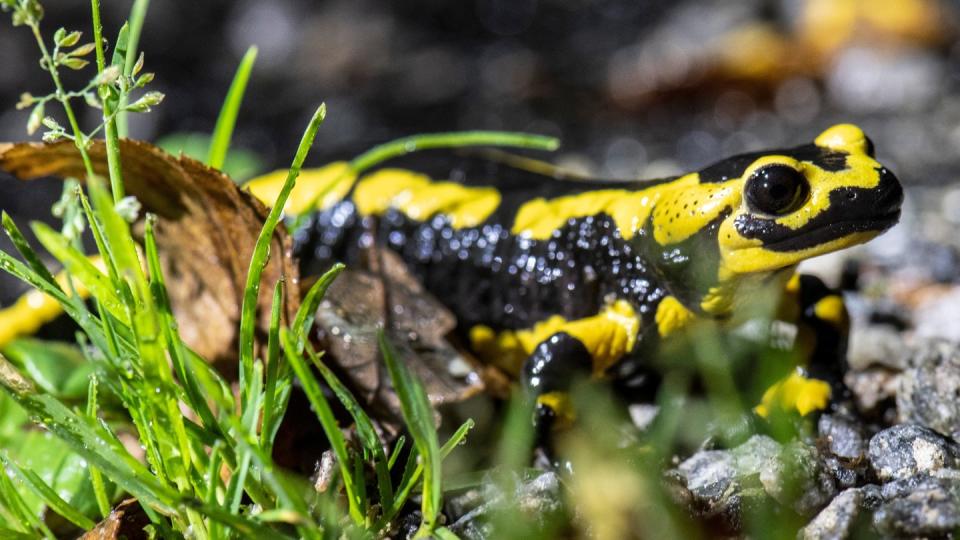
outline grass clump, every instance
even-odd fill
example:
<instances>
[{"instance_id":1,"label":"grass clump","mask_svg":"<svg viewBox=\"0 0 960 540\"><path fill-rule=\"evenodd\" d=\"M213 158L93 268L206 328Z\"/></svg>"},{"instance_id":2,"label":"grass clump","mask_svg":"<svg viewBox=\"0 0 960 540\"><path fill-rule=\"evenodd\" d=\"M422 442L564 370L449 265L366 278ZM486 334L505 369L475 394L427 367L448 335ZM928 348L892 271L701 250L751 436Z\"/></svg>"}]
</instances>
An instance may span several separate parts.
<instances>
[{"instance_id":1,"label":"grass clump","mask_svg":"<svg viewBox=\"0 0 960 540\"><path fill-rule=\"evenodd\" d=\"M133 51L147 2L134 5L135 20L120 29L109 64L97 0L90 2L94 42L79 46L81 32L58 29L50 50L40 28L44 8L35 0L2 0L15 25L31 29L55 89L46 96L23 95L19 107L31 107L28 134L45 125L44 141L73 140L84 162L86 191L71 183L61 204L71 235L36 222L30 226L42 246L66 269L59 281L9 217L3 215L3 227L23 260L0 251L0 268L53 298L80 328L77 347L64 346L85 370L87 384L66 393L35 368L43 363L24 339L7 348L10 359L0 355L0 385L6 393L2 406L23 412L17 420L36 424L84 462L85 478L70 494L93 493L86 507L54 488L36 472L22 465L23 456L0 454L7 475L0 475L0 532L9 537L57 537L60 533L49 526L54 514L78 529L91 529L123 494L136 497L149 519L151 532L161 537L227 538L236 537L376 537L390 533L396 517L414 494L422 498L421 536L438 535L442 460L463 440L472 423L468 421L441 447L425 390L382 344L413 442L405 462L399 459L402 442L388 455L368 416L306 340L319 300L343 266L336 266L313 286L290 328L280 318L284 281L277 282L265 358L257 358L253 330L261 273L270 255L268 248L283 207L325 114L321 104L307 127L284 186L262 230L252 258L244 294L238 347L241 366L238 397L231 391L229 383L185 345L173 316L154 236L155 216L146 215L142 245L133 236L130 223L136 218L136 206L124 195L119 139L124 113L146 111L162 102L162 94L147 91L134 98L154 77L141 73L144 56ZM340 474L320 492L304 478L287 473L274 464L271 450L297 375L335 452ZM252 48L239 68L212 139L208 162L215 167L223 164L255 53ZM349 445L311 368L316 368L357 425L360 447ZM96 73L82 90L68 92L60 82L60 69L84 69L95 52ZM426 140L430 146L515 142L513 135L452 135ZM77 98L102 110L102 124L83 132L74 109ZM93 138L102 133L107 142L107 178L97 175L88 149ZM394 154L413 150L410 141L401 141L361 163L366 168ZM78 232L88 227L98 250L94 257L83 252ZM67 119L67 128L47 114L50 103L58 103ZM375 470L376 493L367 493L366 465Z\"/></svg>"}]
</instances>

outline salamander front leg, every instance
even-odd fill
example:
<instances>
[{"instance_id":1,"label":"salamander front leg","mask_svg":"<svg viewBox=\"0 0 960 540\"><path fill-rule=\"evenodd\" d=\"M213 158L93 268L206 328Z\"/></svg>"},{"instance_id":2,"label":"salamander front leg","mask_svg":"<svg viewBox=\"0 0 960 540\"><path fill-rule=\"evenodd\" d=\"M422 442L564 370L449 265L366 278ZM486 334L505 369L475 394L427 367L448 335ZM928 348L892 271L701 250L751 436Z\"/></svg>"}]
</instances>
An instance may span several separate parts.
<instances>
[{"instance_id":1,"label":"salamander front leg","mask_svg":"<svg viewBox=\"0 0 960 540\"><path fill-rule=\"evenodd\" d=\"M525 393L531 400L535 400L535 408L534 421L538 439L542 444L548 444L550 433L555 428L569 426L575 418L568 392L573 381L580 377L589 377L593 367L592 356L586 346L577 338L565 332L557 332L539 344L524 363L521 375L521 383Z\"/></svg>"}]
</instances>

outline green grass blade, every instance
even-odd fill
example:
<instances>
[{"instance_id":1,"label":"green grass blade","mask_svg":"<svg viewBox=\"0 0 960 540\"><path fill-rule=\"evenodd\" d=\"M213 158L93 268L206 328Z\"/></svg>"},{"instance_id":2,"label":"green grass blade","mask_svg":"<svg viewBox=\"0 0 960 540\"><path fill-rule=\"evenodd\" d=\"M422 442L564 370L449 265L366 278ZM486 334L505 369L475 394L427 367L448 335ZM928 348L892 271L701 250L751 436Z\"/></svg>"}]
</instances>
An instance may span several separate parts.
<instances>
[{"instance_id":1,"label":"green grass blade","mask_svg":"<svg viewBox=\"0 0 960 540\"><path fill-rule=\"evenodd\" d=\"M4 506L15 518L23 529L30 529L41 532L45 538L54 538L54 536L47 526L35 515L30 510L17 489L5 471L0 471L0 506Z\"/></svg>"},{"instance_id":2,"label":"green grass blade","mask_svg":"<svg viewBox=\"0 0 960 540\"><path fill-rule=\"evenodd\" d=\"M148 215L145 228L144 243L150 278L151 288L155 304L161 316L169 357L185 391L188 405L197 413L205 428L219 435L225 435L225 432L216 420L200 389L200 385L194 372L188 368L186 360L187 356L168 297L153 230L156 217Z\"/></svg>"},{"instance_id":3,"label":"green grass blade","mask_svg":"<svg viewBox=\"0 0 960 540\"><path fill-rule=\"evenodd\" d=\"M109 514L111 510L110 502L100 469L90 464L89 469L91 477L91 482L98 508L101 518L106 518ZM86 410L88 418L93 419L97 418L98 412L98 378L94 376L89 379L88 392Z\"/></svg>"},{"instance_id":4,"label":"green grass blade","mask_svg":"<svg viewBox=\"0 0 960 540\"><path fill-rule=\"evenodd\" d=\"M4 453L0 452L0 460L6 469L10 470L36 493L49 508L80 528L86 530L92 529L95 525L93 521L63 499L35 473L28 469L22 469Z\"/></svg>"},{"instance_id":5,"label":"green grass blade","mask_svg":"<svg viewBox=\"0 0 960 540\"><path fill-rule=\"evenodd\" d=\"M34 250L30 247L29 243L16 225L7 213L8 212L2 211L2 225L15 248L24 260L36 274L49 283L59 288L52 273L48 270Z\"/></svg>"},{"instance_id":6,"label":"green grass blade","mask_svg":"<svg viewBox=\"0 0 960 540\"><path fill-rule=\"evenodd\" d=\"M393 468L406 442L406 438L404 435L400 435L395 442L394 447L388 462L388 466L391 470Z\"/></svg>"},{"instance_id":7,"label":"green grass blade","mask_svg":"<svg viewBox=\"0 0 960 540\"><path fill-rule=\"evenodd\" d=\"M88 222L98 250L108 271L111 281L115 283L119 282L119 276L118 271L114 263L114 258L111 254L102 229L98 220L90 205L88 198L82 192L78 190L80 202Z\"/></svg>"},{"instance_id":8,"label":"green grass blade","mask_svg":"<svg viewBox=\"0 0 960 540\"><path fill-rule=\"evenodd\" d=\"M381 331L379 335L380 348L394 387L401 404L401 411L419 453L424 470L424 483L422 503L422 524L416 535L423 537L431 535L440 511L442 490L441 465L441 455L434 420L433 410L422 384L416 380L406 367L398 361L395 352Z\"/></svg>"},{"instance_id":9,"label":"green grass blade","mask_svg":"<svg viewBox=\"0 0 960 540\"><path fill-rule=\"evenodd\" d=\"M123 63L123 74L127 77L131 76L138 57L138 46L148 6L150 0L134 0L127 23L124 27L127 31L123 48L120 47L121 39L117 39L117 45L112 63L117 66L119 62L118 54L122 49ZM118 137L128 137L128 131L127 112L123 110L127 103L124 99L119 103L117 121Z\"/></svg>"},{"instance_id":10,"label":"green grass blade","mask_svg":"<svg viewBox=\"0 0 960 540\"><path fill-rule=\"evenodd\" d=\"M357 429L357 434L365 450L372 456L382 507L389 508L393 502L393 489L388 466L388 460L381 441L371 420L350 392L335 375L319 358L308 344L307 351L309 357L331 389L353 418Z\"/></svg>"},{"instance_id":11,"label":"green grass blade","mask_svg":"<svg viewBox=\"0 0 960 540\"><path fill-rule=\"evenodd\" d=\"M0 251L0 269L21 280L43 293L48 295L55 299L69 316L79 325L95 344L103 350L107 350L106 339L101 331L99 326L81 300L69 297L62 289L46 281L25 264L15 259L5 252Z\"/></svg>"},{"instance_id":12,"label":"green grass blade","mask_svg":"<svg viewBox=\"0 0 960 540\"><path fill-rule=\"evenodd\" d=\"M243 98L256 58L258 50L256 46L251 46L242 58L227 94L218 117L212 137L207 162L213 168L222 169L231 143L232 136Z\"/></svg>"},{"instance_id":13,"label":"green grass blade","mask_svg":"<svg viewBox=\"0 0 960 540\"><path fill-rule=\"evenodd\" d=\"M559 147L559 139L540 135L510 132L492 131L465 131L443 133L423 134L400 138L377 146L350 161L350 168L358 174L384 161L420 150L477 146L499 146L553 151Z\"/></svg>"},{"instance_id":14,"label":"green grass blade","mask_svg":"<svg viewBox=\"0 0 960 540\"><path fill-rule=\"evenodd\" d=\"M296 314L292 328L299 352L303 352L303 344L308 341L309 333L315 318L315 314L326 292L335 279L345 268L344 264L336 263L313 284L303 299Z\"/></svg>"},{"instance_id":15,"label":"green grass blade","mask_svg":"<svg viewBox=\"0 0 960 540\"><path fill-rule=\"evenodd\" d=\"M312 117L304 133L282 189L269 213L256 243L250 264L243 296L239 337L240 345L239 351L241 387L244 383L244 379L252 376L253 361L255 345L254 340L254 333L256 322L256 312L259 295L261 277L268 260L273 235L282 215L282 210L297 178L318 130L325 117L326 111L325 105L321 104Z\"/></svg>"},{"instance_id":16,"label":"green grass blade","mask_svg":"<svg viewBox=\"0 0 960 540\"><path fill-rule=\"evenodd\" d=\"M88 461L101 469L126 490L146 503L154 505L164 513L172 514L182 498L167 486L157 481L153 473L132 456L115 437L100 424L83 416L76 414L58 400L46 394L36 392L30 383L21 377L7 360L0 354L0 386L20 405L30 414L41 421L55 435L63 440Z\"/></svg>"},{"instance_id":17,"label":"green grass blade","mask_svg":"<svg viewBox=\"0 0 960 540\"><path fill-rule=\"evenodd\" d=\"M310 371L305 361L297 352L290 332L285 329L280 334L287 360L300 380L304 391L316 414L336 456L347 496L350 516L358 524L364 523L365 511L360 507L356 492L355 484L350 466L351 460L346 447L346 442L327 400L323 394L319 382Z\"/></svg>"},{"instance_id":18,"label":"green grass blade","mask_svg":"<svg viewBox=\"0 0 960 540\"><path fill-rule=\"evenodd\" d=\"M0 527L0 538L7 540L35 540L35 536L3 527Z\"/></svg>"},{"instance_id":19,"label":"green grass blade","mask_svg":"<svg viewBox=\"0 0 960 540\"><path fill-rule=\"evenodd\" d=\"M417 484L423 471L423 463L418 463L416 451L412 451L405 466L400 482L398 483L393 505L384 512L379 525L375 530L379 530L388 523L402 510L403 506ZM466 436L476 423L471 419L467 419L440 449L441 460L445 458L459 445L464 441ZM390 464L391 470L400 452L395 450L394 454L391 458Z\"/></svg>"},{"instance_id":20,"label":"green grass blade","mask_svg":"<svg viewBox=\"0 0 960 540\"><path fill-rule=\"evenodd\" d=\"M284 294L284 280L280 279L275 285L271 308L271 314L268 335L266 378L264 394L263 416L260 435L260 445L266 452L270 453L273 441L282 416L275 416L275 411L276 402L283 399L284 388L278 388L280 370L282 358L280 354L280 330L282 309Z\"/></svg>"},{"instance_id":21,"label":"green grass blade","mask_svg":"<svg viewBox=\"0 0 960 540\"><path fill-rule=\"evenodd\" d=\"M41 222L34 222L31 227L38 239L45 249L65 266L69 273L88 289L91 295L97 299L113 316L126 320L126 311L124 303L117 295L110 279L94 266L88 257L75 249L67 239L47 225Z\"/></svg>"}]
</instances>

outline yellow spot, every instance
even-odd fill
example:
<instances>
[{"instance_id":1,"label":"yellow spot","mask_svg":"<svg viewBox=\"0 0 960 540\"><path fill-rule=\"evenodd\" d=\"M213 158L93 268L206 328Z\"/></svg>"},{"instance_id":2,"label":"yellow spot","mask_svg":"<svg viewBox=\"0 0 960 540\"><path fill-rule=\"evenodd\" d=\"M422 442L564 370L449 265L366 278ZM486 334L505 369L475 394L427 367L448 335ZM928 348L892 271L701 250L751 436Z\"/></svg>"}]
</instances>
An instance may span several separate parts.
<instances>
[{"instance_id":1,"label":"yellow spot","mask_svg":"<svg viewBox=\"0 0 960 540\"><path fill-rule=\"evenodd\" d=\"M401 169L383 169L360 179L354 194L354 201L361 216L380 215L392 208L399 210L412 219L424 221L437 214L448 216L453 227L461 228L478 226L496 210L501 200L500 192L490 187L466 187L453 182L433 182L428 176Z\"/></svg>"},{"instance_id":2,"label":"yellow spot","mask_svg":"<svg viewBox=\"0 0 960 540\"><path fill-rule=\"evenodd\" d=\"M803 416L815 411L822 410L827 407L831 393L830 385L824 381L805 377L800 371L796 370L792 373L766 390L759 404L754 409L757 414L766 418L774 410L790 412L795 411Z\"/></svg>"},{"instance_id":3,"label":"yellow spot","mask_svg":"<svg viewBox=\"0 0 960 540\"><path fill-rule=\"evenodd\" d=\"M292 214L301 214L316 210L327 209L343 199L351 188L356 177L346 162L335 162L320 168L303 170L291 192L284 210ZM267 206L272 206L279 195L287 176L287 170L278 170L251 180L243 186Z\"/></svg>"},{"instance_id":4,"label":"yellow spot","mask_svg":"<svg viewBox=\"0 0 960 540\"><path fill-rule=\"evenodd\" d=\"M632 306L624 300L618 300L594 316L570 321L556 315L536 324L530 329L496 333L488 327L480 325L471 328L469 337L472 349L486 361L510 373L519 374L523 363L539 344L558 332L564 332L581 342L591 356L594 376L601 376L611 366L632 350L636 343L640 322Z\"/></svg>"},{"instance_id":5,"label":"yellow spot","mask_svg":"<svg viewBox=\"0 0 960 540\"><path fill-rule=\"evenodd\" d=\"M695 314L682 304L679 300L672 296L666 296L658 305L655 317L660 337L665 337L672 334L688 325L696 318Z\"/></svg>"},{"instance_id":6,"label":"yellow spot","mask_svg":"<svg viewBox=\"0 0 960 540\"><path fill-rule=\"evenodd\" d=\"M800 274L793 274L788 281L785 287L785 292L793 294L799 293L800 289Z\"/></svg>"},{"instance_id":7,"label":"yellow spot","mask_svg":"<svg viewBox=\"0 0 960 540\"><path fill-rule=\"evenodd\" d=\"M868 145L866 137L864 133L859 127L852 124L839 124L831 127L820 134L814 141L816 145L840 151L863 154L867 152Z\"/></svg>"},{"instance_id":8,"label":"yellow spot","mask_svg":"<svg viewBox=\"0 0 960 540\"><path fill-rule=\"evenodd\" d=\"M575 422L576 414L568 393L559 391L545 393L537 396L537 403L545 406L551 409L556 415L556 422L553 427L561 429L567 428Z\"/></svg>"},{"instance_id":9,"label":"yellow spot","mask_svg":"<svg viewBox=\"0 0 960 540\"><path fill-rule=\"evenodd\" d=\"M721 244L721 261L720 276L758 272L762 272L794 265L803 260L865 242L877 236L880 231L867 231L854 233L803 249L794 251L773 251L764 248L759 240L750 241L753 246L746 246L732 249ZM726 221L720 228L721 236L725 235Z\"/></svg>"},{"instance_id":10,"label":"yellow spot","mask_svg":"<svg viewBox=\"0 0 960 540\"><path fill-rule=\"evenodd\" d=\"M829 323L841 332L845 331L849 326L849 317L842 298L837 295L829 295L818 301L814 306L814 313L816 317Z\"/></svg>"},{"instance_id":11,"label":"yellow spot","mask_svg":"<svg viewBox=\"0 0 960 540\"><path fill-rule=\"evenodd\" d=\"M580 341L590 353L593 360L593 374L599 377L610 367L632 350L635 345L640 323L632 306L624 300L619 300L595 316L574 321L564 324L560 329Z\"/></svg>"},{"instance_id":12,"label":"yellow spot","mask_svg":"<svg viewBox=\"0 0 960 540\"><path fill-rule=\"evenodd\" d=\"M0 310L0 348L2 348L15 338L35 334L43 325L52 321L62 314L62 308L57 300L37 290L31 290L23 295L10 307ZM84 300L89 296L89 291L78 282L74 281L74 286L78 296ZM101 271L106 271L102 260L98 255L89 258L90 262ZM66 272L60 272L56 277L56 280L64 290L67 286Z\"/></svg>"}]
</instances>

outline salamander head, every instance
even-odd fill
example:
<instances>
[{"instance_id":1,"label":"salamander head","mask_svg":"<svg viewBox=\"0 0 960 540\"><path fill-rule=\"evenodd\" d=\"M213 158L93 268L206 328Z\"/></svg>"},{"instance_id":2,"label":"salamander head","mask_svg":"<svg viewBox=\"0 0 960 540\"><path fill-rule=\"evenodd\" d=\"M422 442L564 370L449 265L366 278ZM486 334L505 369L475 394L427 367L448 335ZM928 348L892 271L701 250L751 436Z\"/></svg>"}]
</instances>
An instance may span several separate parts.
<instances>
[{"instance_id":1,"label":"salamander head","mask_svg":"<svg viewBox=\"0 0 960 540\"><path fill-rule=\"evenodd\" d=\"M790 149L737 156L699 172L700 183L719 182L730 186L725 202L731 210L717 229L721 275L731 276L774 271L792 266L805 259L868 241L897 223L903 198L901 185L895 176L873 158L872 144L860 128L846 123L831 127L818 136L813 143Z\"/></svg>"}]
</instances>

